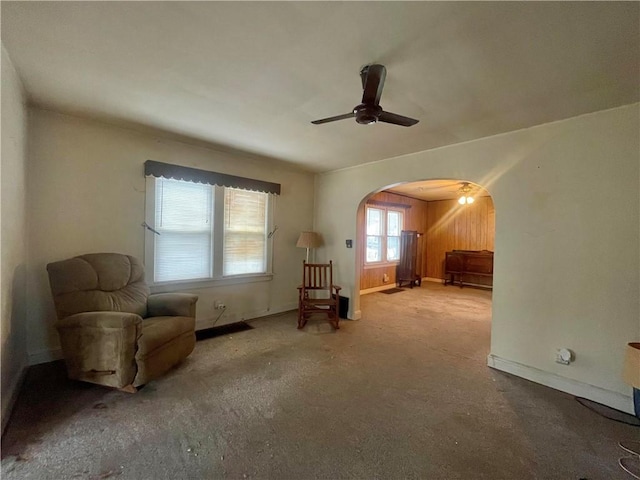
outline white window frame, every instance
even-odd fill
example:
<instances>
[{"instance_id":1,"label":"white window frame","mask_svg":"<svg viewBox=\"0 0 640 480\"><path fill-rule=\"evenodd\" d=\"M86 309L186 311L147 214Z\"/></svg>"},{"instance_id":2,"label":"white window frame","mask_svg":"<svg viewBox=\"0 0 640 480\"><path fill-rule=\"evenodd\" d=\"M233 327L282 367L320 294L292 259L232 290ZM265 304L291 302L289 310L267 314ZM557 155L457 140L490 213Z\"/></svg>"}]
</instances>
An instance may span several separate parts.
<instances>
[{"instance_id":1,"label":"white window frame","mask_svg":"<svg viewBox=\"0 0 640 480\"><path fill-rule=\"evenodd\" d=\"M364 247L363 251L365 268L375 268L390 265L397 265L400 260L387 260L387 254L388 228L387 230L388 216L388 212L394 212L399 214L401 218L400 232L404 231L405 217L405 210L381 205L366 205L365 209L364 224ZM384 212L382 216L382 226L381 239L382 259L379 261L367 261L367 240L369 235L367 233L367 224L368 210L370 209L380 210Z\"/></svg>"},{"instance_id":2,"label":"white window frame","mask_svg":"<svg viewBox=\"0 0 640 480\"><path fill-rule=\"evenodd\" d=\"M225 187L217 186L212 186L213 218L212 259L213 265L211 278L201 279L177 280L162 282L156 282L154 269L155 263L155 243L157 234L145 227L145 271L146 281L153 293L181 290L188 290L218 286L270 281L273 277L272 269L273 261L273 237L268 234L273 231L274 219L274 195L267 194L266 233L266 272L223 276L224 213ZM156 201L156 183L157 177L147 175L146 180L145 207L145 223L150 227L154 229Z\"/></svg>"}]
</instances>

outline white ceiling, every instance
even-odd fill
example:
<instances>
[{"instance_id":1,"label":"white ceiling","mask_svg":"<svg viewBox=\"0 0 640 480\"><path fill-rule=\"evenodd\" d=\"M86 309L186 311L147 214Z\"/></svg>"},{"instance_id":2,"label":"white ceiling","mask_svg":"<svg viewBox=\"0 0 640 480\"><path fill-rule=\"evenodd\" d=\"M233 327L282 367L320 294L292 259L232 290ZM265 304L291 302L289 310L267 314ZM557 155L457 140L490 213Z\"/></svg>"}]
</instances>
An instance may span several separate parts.
<instances>
[{"instance_id":1,"label":"white ceiling","mask_svg":"<svg viewBox=\"0 0 640 480\"><path fill-rule=\"evenodd\" d=\"M110 2L2 2L2 40L24 82L32 102L43 107L131 126L145 126L252 153L282 159L314 171L327 171L483 137L638 101L640 80L639 2ZM350 120L315 126L309 121L350 111L361 99L360 67L373 62L386 65L388 72L381 103L386 110L419 119L421 123L408 128L385 124L362 126Z\"/></svg>"}]
</instances>

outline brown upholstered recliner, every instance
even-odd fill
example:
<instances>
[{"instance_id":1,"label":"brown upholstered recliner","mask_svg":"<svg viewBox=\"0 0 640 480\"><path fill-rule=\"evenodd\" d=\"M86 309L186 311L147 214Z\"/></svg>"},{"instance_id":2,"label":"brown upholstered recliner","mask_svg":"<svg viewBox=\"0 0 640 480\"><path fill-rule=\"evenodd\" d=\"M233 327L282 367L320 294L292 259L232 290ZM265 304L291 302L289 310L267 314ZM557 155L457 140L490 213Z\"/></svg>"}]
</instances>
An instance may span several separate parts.
<instances>
[{"instance_id":1,"label":"brown upholstered recliner","mask_svg":"<svg viewBox=\"0 0 640 480\"><path fill-rule=\"evenodd\" d=\"M69 378L135 391L135 387L142 385L160 376L187 357L195 347L195 305L198 299L197 295L172 293L151 295L144 279L144 267L140 261L131 256L113 253L99 253L80 256L46 265L58 319L56 323Z\"/></svg>"}]
</instances>

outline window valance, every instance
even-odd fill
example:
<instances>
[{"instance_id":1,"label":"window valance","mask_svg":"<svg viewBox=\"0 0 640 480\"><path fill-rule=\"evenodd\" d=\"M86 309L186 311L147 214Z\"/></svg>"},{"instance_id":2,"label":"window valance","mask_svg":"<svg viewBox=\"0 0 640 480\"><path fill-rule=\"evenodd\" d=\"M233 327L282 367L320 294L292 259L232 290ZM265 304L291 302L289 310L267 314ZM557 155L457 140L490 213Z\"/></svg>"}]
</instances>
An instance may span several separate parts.
<instances>
[{"instance_id":1,"label":"window valance","mask_svg":"<svg viewBox=\"0 0 640 480\"><path fill-rule=\"evenodd\" d=\"M188 181L192 182L229 187L261 192L276 194L280 195L281 189L280 184L231 175L188 167L164 163L151 160L147 160L144 165L145 169L145 176L164 177L162 178Z\"/></svg>"}]
</instances>

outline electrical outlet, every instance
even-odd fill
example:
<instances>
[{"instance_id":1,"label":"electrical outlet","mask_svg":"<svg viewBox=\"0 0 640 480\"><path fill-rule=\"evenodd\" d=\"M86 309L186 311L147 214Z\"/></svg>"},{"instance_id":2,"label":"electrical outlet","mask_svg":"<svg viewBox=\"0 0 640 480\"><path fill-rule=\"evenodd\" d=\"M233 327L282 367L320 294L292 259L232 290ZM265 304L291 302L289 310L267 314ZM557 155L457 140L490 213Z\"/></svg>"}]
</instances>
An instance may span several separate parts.
<instances>
[{"instance_id":1,"label":"electrical outlet","mask_svg":"<svg viewBox=\"0 0 640 480\"><path fill-rule=\"evenodd\" d=\"M565 348L561 348L561 349L556 350L556 363L557 363L565 365L569 365L574 358L573 352L570 350Z\"/></svg>"},{"instance_id":2,"label":"electrical outlet","mask_svg":"<svg viewBox=\"0 0 640 480\"><path fill-rule=\"evenodd\" d=\"M223 302L216 300L214 303L214 309L218 310L223 310L227 307L226 306Z\"/></svg>"}]
</instances>

